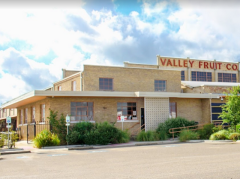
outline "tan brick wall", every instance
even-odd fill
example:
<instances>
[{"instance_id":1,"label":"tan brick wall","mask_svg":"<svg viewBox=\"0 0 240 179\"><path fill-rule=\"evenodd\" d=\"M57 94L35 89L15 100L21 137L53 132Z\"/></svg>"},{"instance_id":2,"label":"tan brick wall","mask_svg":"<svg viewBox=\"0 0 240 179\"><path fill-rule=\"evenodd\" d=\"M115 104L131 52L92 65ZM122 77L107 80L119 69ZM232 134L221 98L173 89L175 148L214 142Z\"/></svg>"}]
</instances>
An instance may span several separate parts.
<instances>
[{"instance_id":1,"label":"tan brick wall","mask_svg":"<svg viewBox=\"0 0 240 179\"><path fill-rule=\"evenodd\" d=\"M94 106L94 121L97 122L102 122L107 121L112 123L116 123L116 127L122 129L122 124L121 122L117 122L117 102L136 102L137 106L137 117L139 121L140 122L124 122L124 129L128 129L129 128L137 123L139 123L132 129L129 131L131 132L137 128L140 127L141 108L145 107L144 106L144 99L142 98L105 98L101 97L97 98L85 97L77 98L79 97L63 97L59 98L55 97L50 99L51 109L55 111L58 111L58 116L59 118L61 113L63 113L65 117L68 113L69 116L71 113L70 103L73 102L93 102Z\"/></svg>"},{"instance_id":2,"label":"tan brick wall","mask_svg":"<svg viewBox=\"0 0 240 179\"><path fill-rule=\"evenodd\" d=\"M152 69L150 68L154 69L158 69L158 65L154 65L140 64L126 63L125 62L125 67L130 67L143 68L149 68Z\"/></svg>"},{"instance_id":3,"label":"tan brick wall","mask_svg":"<svg viewBox=\"0 0 240 179\"><path fill-rule=\"evenodd\" d=\"M48 121L47 117L49 116L49 110L50 106L49 99L50 99L52 98L48 98L41 100L34 103L33 103L19 107L17 109L18 111L17 118L18 119L17 124L18 128L20 124L20 119L21 119L20 115L21 113L21 109L23 109L23 125L25 122L25 109L28 108L28 114L27 119L28 123L31 123L32 121L31 108L34 107L35 107L35 119L36 121L40 121L40 111L41 107L40 106L41 104L45 104L45 121Z\"/></svg>"},{"instance_id":4,"label":"tan brick wall","mask_svg":"<svg viewBox=\"0 0 240 179\"><path fill-rule=\"evenodd\" d=\"M201 124L204 124L211 123L211 114L210 103L210 99L201 99L202 105L202 119Z\"/></svg>"},{"instance_id":5,"label":"tan brick wall","mask_svg":"<svg viewBox=\"0 0 240 179\"><path fill-rule=\"evenodd\" d=\"M65 70L65 74L64 78L65 78L79 72L81 71L75 71L69 70Z\"/></svg>"},{"instance_id":6,"label":"tan brick wall","mask_svg":"<svg viewBox=\"0 0 240 179\"><path fill-rule=\"evenodd\" d=\"M71 78L63 81L54 85L54 90L57 91L58 91L58 87L61 86L61 91L72 91L72 82L75 81L76 81L76 91L80 91L80 75L76 76L78 77Z\"/></svg>"},{"instance_id":7,"label":"tan brick wall","mask_svg":"<svg viewBox=\"0 0 240 179\"><path fill-rule=\"evenodd\" d=\"M145 91L154 92L154 80L167 80L167 92L181 92L181 76L180 71L176 71L147 69L128 68L118 67L113 67L95 66L85 65L84 67L83 84L84 91L99 91L99 78L113 78L113 91L130 91L128 92L136 91Z\"/></svg>"},{"instance_id":8,"label":"tan brick wall","mask_svg":"<svg viewBox=\"0 0 240 179\"><path fill-rule=\"evenodd\" d=\"M174 98L170 98L170 102L176 102L177 104L177 116L180 117L186 118L188 120L193 120L197 122L201 123L203 122L202 117L202 104L201 99L190 99Z\"/></svg>"},{"instance_id":9,"label":"tan brick wall","mask_svg":"<svg viewBox=\"0 0 240 179\"><path fill-rule=\"evenodd\" d=\"M228 90L233 88L229 87L225 87L217 86L205 86L204 88L204 92L207 93L222 93L227 92L228 94Z\"/></svg>"}]
</instances>

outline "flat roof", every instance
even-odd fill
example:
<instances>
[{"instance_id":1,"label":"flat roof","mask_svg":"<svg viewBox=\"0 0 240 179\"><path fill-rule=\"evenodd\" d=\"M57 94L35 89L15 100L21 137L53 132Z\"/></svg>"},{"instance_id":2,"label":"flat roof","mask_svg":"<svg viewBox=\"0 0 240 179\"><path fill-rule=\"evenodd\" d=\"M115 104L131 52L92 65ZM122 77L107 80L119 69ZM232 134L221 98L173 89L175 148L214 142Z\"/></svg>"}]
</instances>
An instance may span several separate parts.
<instances>
[{"instance_id":1,"label":"flat roof","mask_svg":"<svg viewBox=\"0 0 240 179\"><path fill-rule=\"evenodd\" d=\"M203 86L216 86L229 87L236 86L240 86L240 83L223 82L212 82L196 81L181 81L182 86L183 85L191 88Z\"/></svg>"},{"instance_id":2,"label":"flat roof","mask_svg":"<svg viewBox=\"0 0 240 179\"><path fill-rule=\"evenodd\" d=\"M34 91L27 93L9 101L3 104L2 104L1 108L15 108L35 102L50 97L50 98L59 97L157 97L166 98L170 97L181 98L219 98L219 96L223 96L223 94L214 94L208 93L210 94L190 93L184 93L164 92L127 92L107 91L50 91L38 90L34 90Z\"/></svg>"}]
</instances>

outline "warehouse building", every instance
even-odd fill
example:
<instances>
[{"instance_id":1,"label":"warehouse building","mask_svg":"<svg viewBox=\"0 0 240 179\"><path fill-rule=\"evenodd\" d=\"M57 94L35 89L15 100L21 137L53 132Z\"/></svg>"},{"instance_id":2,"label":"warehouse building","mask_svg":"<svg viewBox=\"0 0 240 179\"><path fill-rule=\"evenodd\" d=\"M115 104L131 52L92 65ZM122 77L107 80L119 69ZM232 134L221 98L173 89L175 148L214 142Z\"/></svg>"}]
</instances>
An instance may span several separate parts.
<instances>
[{"instance_id":1,"label":"warehouse building","mask_svg":"<svg viewBox=\"0 0 240 179\"><path fill-rule=\"evenodd\" d=\"M52 87L45 90L36 90L25 94L5 103L1 105L2 110L7 109L17 108L17 115L16 126L22 131L26 131L27 126L39 120L41 125L48 121L49 109L56 111L65 115L70 115L72 124L83 121L98 122L108 121L112 123L116 123L116 127L127 129L133 134L139 132L142 127L147 131L156 129L159 123L163 122L169 118L180 116L189 120L193 120L201 124L208 123L213 123L222 121L218 117L221 112L221 104L225 103L224 93L229 88L239 85L239 63L200 60L187 58L177 58L157 56L157 65L140 64L125 62L123 66L114 66L84 65L83 71L76 71L63 69L63 76L62 80L55 82ZM21 137L25 138L27 134L24 132ZM120 120L123 115L124 121Z\"/></svg>"}]
</instances>

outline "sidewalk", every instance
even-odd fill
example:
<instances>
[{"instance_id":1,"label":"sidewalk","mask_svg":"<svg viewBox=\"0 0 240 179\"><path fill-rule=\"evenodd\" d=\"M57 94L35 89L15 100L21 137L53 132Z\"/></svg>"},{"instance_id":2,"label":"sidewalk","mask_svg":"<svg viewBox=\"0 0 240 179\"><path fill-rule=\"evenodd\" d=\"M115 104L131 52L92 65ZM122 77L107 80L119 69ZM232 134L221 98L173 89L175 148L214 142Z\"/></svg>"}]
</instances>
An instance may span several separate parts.
<instances>
[{"instance_id":1,"label":"sidewalk","mask_svg":"<svg viewBox=\"0 0 240 179\"><path fill-rule=\"evenodd\" d=\"M176 144L177 143L198 143L202 142L207 143L229 143L234 141L228 140L220 140L216 141L206 140L192 140L185 142L181 142L177 139L174 140L170 139L172 140L158 141L142 141L144 142L131 141L127 143L114 144L102 145L73 145L55 146L51 146L45 147L40 149L34 148L33 143L27 143L27 141L19 141L15 143L16 148L12 149L8 149L6 148L0 149L0 153L3 155L4 154L8 154L27 153L40 151L49 150L81 150L96 149L111 148L115 148L128 147L137 146L156 145ZM240 141L237 141L233 143L240 143Z\"/></svg>"}]
</instances>

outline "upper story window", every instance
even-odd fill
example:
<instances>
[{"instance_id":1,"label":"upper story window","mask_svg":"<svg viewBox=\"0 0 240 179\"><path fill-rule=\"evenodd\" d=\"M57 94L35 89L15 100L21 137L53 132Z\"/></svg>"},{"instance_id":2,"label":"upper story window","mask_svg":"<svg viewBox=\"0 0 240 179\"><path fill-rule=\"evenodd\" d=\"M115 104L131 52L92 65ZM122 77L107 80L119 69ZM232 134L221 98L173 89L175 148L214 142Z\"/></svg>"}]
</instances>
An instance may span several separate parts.
<instances>
[{"instance_id":1,"label":"upper story window","mask_svg":"<svg viewBox=\"0 0 240 179\"><path fill-rule=\"evenodd\" d=\"M155 85L154 83L155 91L166 91L166 81L164 80L155 80Z\"/></svg>"},{"instance_id":2,"label":"upper story window","mask_svg":"<svg viewBox=\"0 0 240 179\"><path fill-rule=\"evenodd\" d=\"M27 123L28 113L28 108L25 108L25 116L24 114L25 118L25 125Z\"/></svg>"},{"instance_id":3,"label":"upper story window","mask_svg":"<svg viewBox=\"0 0 240 179\"><path fill-rule=\"evenodd\" d=\"M236 82L236 74L228 73L218 73L218 82Z\"/></svg>"},{"instance_id":4,"label":"upper story window","mask_svg":"<svg viewBox=\"0 0 240 179\"><path fill-rule=\"evenodd\" d=\"M71 102L71 120L76 121L92 121L93 119L93 102Z\"/></svg>"},{"instance_id":5,"label":"upper story window","mask_svg":"<svg viewBox=\"0 0 240 179\"><path fill-rule=\"evenodd\" d=\"M203 81L212 82L212 73L210 72L203 72L193 71L191 72L192 76L192 81Z\"/></svg>"},{"instance_id":6,"label":"upper story window","mask_svg":"<svg viewBox=\"0 0 240 179\"><path fill-rule=\"evenodd\" d=\"M99 78L99 90L113 90L113 79L111 78Z\"/></svg>"},{"instance_id":7,"label":"upper story window","mask_svg":"<svg viewBox=\"0 0 240 179\"><path fill-rule=\"evenodd\" d=\"M118 102L117 105L117 110L118 114L120 112L122 116L125 116L125 120L137 120L136 102ZM121 120L119 117L118 120Z\"/></svg>"},{"instance_id":8,"label":"upper story window","mask_svg":"<svg viewBox=\"0 0 240 179\"><path fill-rule=\"evenodd\" d=\"M41 111L40 116L41 116L40 120L41 122L45 122L45 104L42 104L41 107Z\"/></svg>"},{"instance_id":9,"label":"upper story window","mask_svg":"<svg viewBox=\"0 0 240 179\"><path fill-rule=\"evenodd\" d=\"M32 114L31 112L32 116L30 117L32 117L32 121L34 124L35 120L35 107L32 107Z\"/></svg>"},{"instance_id":10,"label":"upper story window","mask_svg":"<svg viewBox=\"0 0 240 179\"><path fill-rule=\"evenodd\" d=\"M185 71L181 71L181 81L185 81Z\"/></svg>"},{"instance_id":11,"label":"upper story window","mask_svg":"<svg viewBox=\"0 0 240 179\"><path fill-rule=\"evenodd\" d=\"M76 91L76 81L72 81L72 91Z\"/></svg>"},{"instance_id":12,"label":"upper story window","mask_svg":"<svg viewBox=\"0 0 240 179\"><path fill-rule=\"evenodd\" d=\"M62 90L61 86L58 86L58 91L61 91Z\"/></svg>"}]
</instances>

